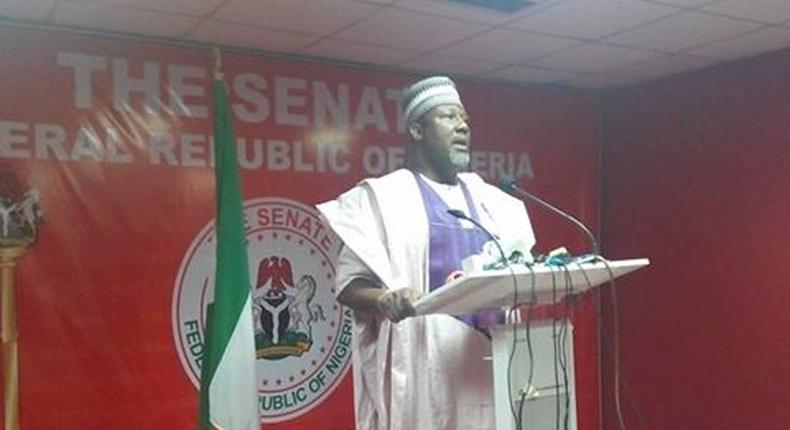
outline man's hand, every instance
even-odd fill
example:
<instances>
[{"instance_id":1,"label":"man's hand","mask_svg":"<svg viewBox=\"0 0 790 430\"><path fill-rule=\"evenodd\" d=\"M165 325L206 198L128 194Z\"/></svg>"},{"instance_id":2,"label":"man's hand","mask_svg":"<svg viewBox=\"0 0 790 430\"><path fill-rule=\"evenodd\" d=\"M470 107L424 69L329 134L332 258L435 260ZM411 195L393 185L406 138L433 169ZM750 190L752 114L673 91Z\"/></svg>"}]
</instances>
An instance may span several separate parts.
<instances>
[{"instance_id":1,"label":"man's hand","mask_svg":"<svg viewBox=\"0 0 790 430\"><path fill-rule=\"evenodd\" d=\"M414 304L419 299L422 294L416 290L409 288L400 288L402 289L389 290L378 297L377 304L378 310L386 317L394 322L400 321L415 314L415 309Z\"/></svg>"}]
</instances>

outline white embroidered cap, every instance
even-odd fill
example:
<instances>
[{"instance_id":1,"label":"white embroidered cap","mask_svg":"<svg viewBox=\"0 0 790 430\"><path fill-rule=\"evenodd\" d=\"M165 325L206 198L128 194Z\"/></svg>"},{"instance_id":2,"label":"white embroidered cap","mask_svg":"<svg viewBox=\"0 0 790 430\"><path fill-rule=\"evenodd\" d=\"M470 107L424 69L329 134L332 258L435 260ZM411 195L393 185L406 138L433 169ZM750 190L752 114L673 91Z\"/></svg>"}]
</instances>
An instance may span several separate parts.
<instances>
[{"instance_id":1,"label":"white embroidered cap","mask_svg":"<svg viewBox=\"0 0 790 430\"><path fill-rule=\"evenodd\" d=\"M403 114L407 124L419 118L430 109L437 106L445 104L462 104L455 83L449 78L445 76L433 76L421 80L415 83L405 90L403 101L404 110Z\"/></svg>"}]
</instances>

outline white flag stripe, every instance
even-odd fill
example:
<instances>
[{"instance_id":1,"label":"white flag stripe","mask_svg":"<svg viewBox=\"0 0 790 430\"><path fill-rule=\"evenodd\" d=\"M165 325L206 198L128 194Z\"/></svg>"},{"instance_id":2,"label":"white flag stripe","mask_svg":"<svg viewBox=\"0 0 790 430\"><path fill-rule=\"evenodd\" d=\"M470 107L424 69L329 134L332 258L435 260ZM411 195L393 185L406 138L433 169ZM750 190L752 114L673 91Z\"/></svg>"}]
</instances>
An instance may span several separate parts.
<instances>
[{"instance_id":1,"label":"white flag stripe","mask_svg":"<svg viewBox=\"0 0 790 430\"><path fill-rule=\"evenodd\" d=\"M248 295L234 330L218 365L209 389L209 415L211 423L220 430L259 430L258 401L256 382L254 330L251 307L251 299Z\"/></svg>"}]
</instances>

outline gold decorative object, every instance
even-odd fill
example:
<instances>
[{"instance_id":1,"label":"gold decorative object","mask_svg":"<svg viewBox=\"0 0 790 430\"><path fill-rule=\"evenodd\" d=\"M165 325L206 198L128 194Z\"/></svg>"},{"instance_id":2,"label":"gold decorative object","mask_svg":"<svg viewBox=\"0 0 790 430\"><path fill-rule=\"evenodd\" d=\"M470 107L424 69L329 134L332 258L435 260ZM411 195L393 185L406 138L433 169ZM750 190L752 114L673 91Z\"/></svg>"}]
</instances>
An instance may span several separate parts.
<instances>
[{"instance_id":1,"label":"gold decorative object","mask_svg":"<svg viewBox=\"0 0 790 430\"><path fill-rule=\"evenodd\" d=\"M16 264L37 237L37 225L43 221L43 214L39 205L39 192L34 188L24 193L21 200L15 201L14 197L0 196L0 313L2 317L0 324L0 336L2 340L2 356L3 357L5 430L19 430L19 420L18 333L16 315L15 285L14 281Z\"/></svg>"}]
</instances>

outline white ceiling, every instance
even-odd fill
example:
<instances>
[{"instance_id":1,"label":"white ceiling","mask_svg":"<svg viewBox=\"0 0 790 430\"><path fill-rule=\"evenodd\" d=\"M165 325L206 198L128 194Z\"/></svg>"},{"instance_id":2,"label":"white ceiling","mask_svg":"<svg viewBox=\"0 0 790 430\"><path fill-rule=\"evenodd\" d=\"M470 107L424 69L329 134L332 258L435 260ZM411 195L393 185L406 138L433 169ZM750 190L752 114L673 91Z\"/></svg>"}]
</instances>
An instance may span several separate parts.
<instances>
[{"instance_id":1,"label":"white ceiling","mask_svg":"<svg viewBox=\"0 0 790 430\"><path fill-rule=\"evenodd\" d=\"M588 88L603 88L621 86L767 52L790 47L790 0L541 0L538 4L513 15L453 4L445 0L0 0L0 17L10 20L144 35L246 48L312 58L316 57L426 73L437 72L482 79Z\"/></svg>"}]
</instances>

